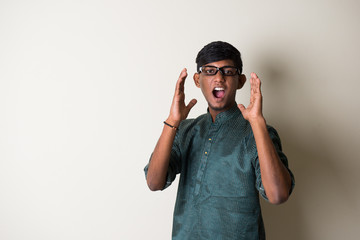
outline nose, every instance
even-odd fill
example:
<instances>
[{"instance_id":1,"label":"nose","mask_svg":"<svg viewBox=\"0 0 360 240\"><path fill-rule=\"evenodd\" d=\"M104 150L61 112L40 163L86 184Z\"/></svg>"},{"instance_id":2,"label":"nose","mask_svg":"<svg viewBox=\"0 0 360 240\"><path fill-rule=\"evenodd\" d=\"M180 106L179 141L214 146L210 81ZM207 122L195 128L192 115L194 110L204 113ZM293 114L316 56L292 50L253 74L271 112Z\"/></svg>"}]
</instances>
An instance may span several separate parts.
<instances>
[{"instance_id":1,"label":"nose","mask_svg":"<svg viewBox=\"0 0 360 240\"><path fill-rule=\"evenodd\" d=\"M216 71L218 72L214 75L213 80L218 82L222 82L225 81L224 75L222 74L220 70L218 71Z\"/></svg>"}]
</instances>

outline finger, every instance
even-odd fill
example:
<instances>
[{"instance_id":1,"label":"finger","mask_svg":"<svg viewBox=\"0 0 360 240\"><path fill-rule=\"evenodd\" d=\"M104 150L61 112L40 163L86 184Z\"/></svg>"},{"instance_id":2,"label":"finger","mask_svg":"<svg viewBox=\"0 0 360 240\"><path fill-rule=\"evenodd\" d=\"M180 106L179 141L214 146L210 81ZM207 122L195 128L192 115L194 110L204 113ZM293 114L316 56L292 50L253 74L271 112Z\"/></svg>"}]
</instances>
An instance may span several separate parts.
<instances>
[{"instance_id":1,"label":"finger","mask_svg":"<svg viewBox=\"0 0 360 240\"><path fill-rule=\"evenodd\" d=\"M192 99L186 107L187 111L189 112L197 102L197 100L196 99Z\"/></svg>"},{"instance_id":2,"label":"finger","mask_svg":"<svg viewBox=\"0 0 360 240\"><path fill-rule=\"evenodd\" d=\"M254 93L261 92L260 88L261 86L261 82L257 75L255 73L251 73L251 86Z\"/></svg>"},{"instance_id":3,"label":"finger","mask_svg":"<svg viewBox=\"0 0 360 240\"><path fill-rule=\"evenodd\" d=\"M243 114L243 111L247 110L246 109L244 105L242 104L238 104L238 107Z\"/></svg>"},{"instance_id":4,"label":"finger","mask_svg":"<svg viewBox=\"0 0 360 240\"><path fill-rule=\"evenodd\" d=\"M253 78L258 78L257 74L253 72L251 74L252 79Z\"/></svg>"},{"instance_id":5,"label":"finger","mask_svg":"<svg viewBox=\"0 0 360 240\"><path fill-rule=\"evenodd\" d=\"M255 95L256 97L256 89L255 82L253 74L251 74L250 84L251 88L250 95L250 102L249 106L252 106L256 98Z\"/></svg>"},{"instance_id":6,"label":"finger","mask_svg":"<svg viewBox=\"0 0 360 240\"><path fill-rule=\"evenodd\" d=\"M256 89L254 80L253 75L251 75L250 82L250 86L251 90L250 88L251 92L251 96L255 93L255 89Z\"/></svg>"},{"instance_id":7,"label":"finger","mask_svg":"<svg viewBox=\"0 0 360 240\"><path fill-rule=\"evenodd\" d=\"M184 86L185 80L187 76L187 70L185 67L181 72L176 85L176 93L178 94L184 91Z\"/></svg>"},{"instance_id":8,"label":"finger","mask_svg":"<svg viewBox=\"0 0 360 240\"><path fill-rule=\"evenodd\" d=\"M257 78L258 91L261 95L261 82L259 78Z\"/></svg>"},{"instance_id":9,"label":"finger","mask_svg":"<svg viewBox=\"0 0 360 240\"><path fill-rule=\"evenodd\" d=\"M183 83L185 79L187 76L187 71L185 67L181 72L179 77L177 81L176 87L176 91L177 89L178 91L183 87Z\"/></svg>"}]
</instances>

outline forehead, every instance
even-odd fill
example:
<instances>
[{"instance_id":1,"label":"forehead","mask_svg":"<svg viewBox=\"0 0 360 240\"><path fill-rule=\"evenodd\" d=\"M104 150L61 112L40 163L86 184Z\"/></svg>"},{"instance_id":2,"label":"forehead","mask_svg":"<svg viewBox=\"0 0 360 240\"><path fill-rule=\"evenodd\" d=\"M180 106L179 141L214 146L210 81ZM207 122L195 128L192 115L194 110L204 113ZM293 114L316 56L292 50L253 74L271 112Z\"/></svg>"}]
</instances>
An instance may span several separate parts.
<instances>
[{"instance_id":1,"label":"forehead","mask_svg":"<svg viewBox=\"0 0 360 240\"><path fill-rule=\"evenodd\" d=\"M230 66L234 66L234 62L232 60L228 59L224 60L222 60L218 61L205 64L204 66L213 66L217 67Z\"/></svg>"}]
</instances>

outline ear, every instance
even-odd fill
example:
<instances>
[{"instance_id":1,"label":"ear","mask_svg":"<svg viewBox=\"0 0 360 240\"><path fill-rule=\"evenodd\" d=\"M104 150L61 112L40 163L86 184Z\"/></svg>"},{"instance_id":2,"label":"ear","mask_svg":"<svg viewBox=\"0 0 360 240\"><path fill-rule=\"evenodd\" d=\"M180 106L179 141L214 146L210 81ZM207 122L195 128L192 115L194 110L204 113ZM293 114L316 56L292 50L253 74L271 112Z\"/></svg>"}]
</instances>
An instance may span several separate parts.
<instances>
[{"instance_id":1,"label":"ear","mask_svg":"<svg viewBox=\"0 0 360 240\"><path fill-rule=\"evenodd\" d=\"M195 73L193 76L194 82L197 87L200 88L200 80L199 77L200 79L200 74L199 73Z\"/></svg>"},{"instance_id":2,"label":"ear","mask_svg":"<svg viewBox=\"0 0 360 240\"><path fill-rule=\"evenodd\" d=\"M241 89L245 83L246 81L246 76L244 74L240 74L242 75L239 75L238 80L238 85L237 89Z\"/></svg>"}]
</instances>

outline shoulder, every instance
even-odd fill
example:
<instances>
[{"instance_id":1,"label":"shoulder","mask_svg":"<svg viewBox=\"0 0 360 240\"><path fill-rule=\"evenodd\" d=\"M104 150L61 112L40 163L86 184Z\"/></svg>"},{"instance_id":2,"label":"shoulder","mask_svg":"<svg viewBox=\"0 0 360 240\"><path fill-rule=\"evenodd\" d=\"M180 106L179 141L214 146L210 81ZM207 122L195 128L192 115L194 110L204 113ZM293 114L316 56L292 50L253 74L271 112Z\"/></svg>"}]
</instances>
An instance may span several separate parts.
<instances>
[{"instance_id":1,"label":"shoulder","mask_svg":"<svg viewBox=\"0 0 360 240\"><path fill-rule=\"evenodd\" d=\"M178 134L176 134L181 136L184 135L189 135L189 134L197 129L202 125L206 124L207 118L208 117L207 114L202 114L196 118L188 119L183 120L179 125Z\"/></svg>"},{"instance_id":2,"label":"shoulder","mask_svg":"<svg viewBox=\"0 0 360 240\"><path fill-rule=\"evenodd\" d=\"M249 122L244 129L245 129L244 134L245 139L248 145L253 145L257 144L255 142L254 134L250 124ZM280 143L280 138L276 129L272 126L267 124L266 126L267 128L268 133L271 139L274 143Z\"/></svg>"}]
</instances>

